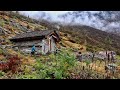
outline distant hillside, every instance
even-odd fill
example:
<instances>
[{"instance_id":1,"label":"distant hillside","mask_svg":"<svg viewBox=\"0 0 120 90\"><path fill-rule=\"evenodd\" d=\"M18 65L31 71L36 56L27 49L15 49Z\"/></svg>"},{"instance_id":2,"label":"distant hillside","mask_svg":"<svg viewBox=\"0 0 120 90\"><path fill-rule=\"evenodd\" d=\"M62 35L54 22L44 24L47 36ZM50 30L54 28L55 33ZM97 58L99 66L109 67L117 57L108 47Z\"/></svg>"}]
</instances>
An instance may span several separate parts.
<instances>
[{"instance_id":1,"label":"distant hillside","mask_svg":"<svg viewBox=\"0 0 120 90\"><path fill-rule=\"evenodd\" d=\"M120 54L120 50L119 52L120 46L120 36L114 35L116 34L111 34L104 31L102 31L98 29L93 28L88 26L82 26L78 25L76 26L65 26L61 28L61 32L62 30L63 32L71 34L72 37L70 38L75 39L73 40L77 43L84 44L86 43L86 45L88 48L88 50L96 49L100 50L104 49L109 50L114 50L119 54Z\"/></svg>"}]
</instances>

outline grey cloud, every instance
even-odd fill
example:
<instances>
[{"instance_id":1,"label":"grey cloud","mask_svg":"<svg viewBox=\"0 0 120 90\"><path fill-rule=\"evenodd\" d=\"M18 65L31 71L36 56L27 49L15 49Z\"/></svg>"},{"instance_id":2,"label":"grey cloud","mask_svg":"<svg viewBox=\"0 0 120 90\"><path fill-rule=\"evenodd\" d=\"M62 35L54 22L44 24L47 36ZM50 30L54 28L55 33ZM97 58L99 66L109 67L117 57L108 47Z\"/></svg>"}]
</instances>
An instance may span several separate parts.
<instances>
[{"instance_id":1,"label":"grey cloud","mask_svg":"<svg viewBox=\"0 0 120 90\"><path fill-rule=\"evenodd\" d=\"M71 12L67 11L63 12L51 11L53 12L45 11L22 11L21 13L25 15L28 15L33 18L37 19L41 19L41 18L52 21L59 21L64 23L79 24L91 26L96 28L104 30L112 28L119 28L120 25L119 24L120 18L119 20L120 16L120 12L106 11L107 12L103 11L69 11ZM117 21L113 23L112 23L113 21Z\"/></svg>"}]
</instances>

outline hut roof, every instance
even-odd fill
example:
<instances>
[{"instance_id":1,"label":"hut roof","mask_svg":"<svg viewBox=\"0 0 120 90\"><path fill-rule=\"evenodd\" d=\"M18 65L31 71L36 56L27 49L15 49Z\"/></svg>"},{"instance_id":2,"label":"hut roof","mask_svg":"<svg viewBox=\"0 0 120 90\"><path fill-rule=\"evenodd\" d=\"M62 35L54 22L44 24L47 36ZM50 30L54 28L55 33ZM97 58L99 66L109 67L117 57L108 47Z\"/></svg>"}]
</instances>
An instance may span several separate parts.
<instances>
[{"instance_id":1,"label":"hut roof","mask_svg":"<svg viewBox=\"0 0 120 90\"><path fill-rule=\"evenodd\" d=\"M57 35L59 39L59 35L57 31L51 30L36 30L38 31L33 31L24 33L18 34L14 37L10 39L11 41L19 39L23 39L35 37L43 37L48 35L53 32L55 32Z\"/></svg>"}]
</instances>

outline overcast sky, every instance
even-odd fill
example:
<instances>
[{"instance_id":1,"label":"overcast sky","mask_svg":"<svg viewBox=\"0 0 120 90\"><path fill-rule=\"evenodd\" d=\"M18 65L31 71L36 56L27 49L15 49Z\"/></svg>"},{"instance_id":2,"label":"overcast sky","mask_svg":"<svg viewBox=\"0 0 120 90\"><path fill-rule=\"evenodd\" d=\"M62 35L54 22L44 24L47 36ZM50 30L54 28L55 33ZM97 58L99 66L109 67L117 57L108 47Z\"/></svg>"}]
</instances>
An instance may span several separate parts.
<instances>
[{"instance_id":1,"label":"overcast sky","mask_svg":"<svg viewBox=\"0 0 120 90\"><path fill-rule=\"evenodd\" d=\"M52 15L58 15L63 14L67 12L73 12L71 11L20 11L20 12L33 15L36 14L38 14L40 12L44 12L48 13Z\"/></svg>"},{"instance_id":2,"label":"overcast sky","mask_svg":"<svg viewBox=\"0 0 120 90\"><path fill-rule=\"evenodd\" d=\"M29 15L30 17L38 19L41 15L41 14L45 12L46 16L46 18L49 17L53 20L55 21L59 21L61 20L57 17L60 15L64 14L68 12L73 12L71 11L21 11L19 12L25 15Z\"/></svg>"},{"instance_id":3,"label":"overcast sky","mask_svg":"<svg viewBox=\"0 0 120 90\"><path fill-rule=\"evenodd\" d=\"M20 13L25 15L28 16L29 14L29 17L37 19L41 18L41 16L44 16L44 19L55 21L65 21L63 22L67 23L71 22L71 17L73 16L70 16L66 18L63 20L64 19L57 17L59 16L67 13L68 12L74 12L72 11L20 11ZM90 18L89 20L88 15L86 12L89 12L87 11L84 11L80 17L75 19L75 23L76 22L81 25L86 25L94 27L100 29L105 30L106 28L107 27L103 27L103 23L95 17L93 15L91 20ZM112 23L110 24L112 25L108 25L108 27L112 26L113 27L119 26L119 25ZM89 11L91 13L91 14L100 12L98 11ZM81 17L83 18L85 19L81 19ZM72 23L74 23L73 21Z\"/></svg>"},{"instance_id":4,"label":"overcast sky","mask_svg":"<svg viewBox=\"0 0 120 90\"><path fill-rule=\"evenodd\" d=\"M72 11L20 11L20 13L21 13L28 16L29 14L29 17L33 18L38 19L42 16L40 15L43 15L44 12L45 16L44 18L48 20L51 19L49 20L58 21L62 21L66 23L70 23L71 21L71 17L73 16L70 16L64 19L64 20L58 17L59 16L64 14L68 12L74 12ZM79 24L88 25L90 25L94 23L91 21L96 19L93 17L93 19L91 20L89 20L87 14L85 13L84 12L82 17L84 17L84 20L79 19L75 19L75 22ZM100 21L97 21L95 22L99 24L96 24L100 26L102 24L98 22ZM89 11L92 13L96 12L98 11ZM94 26L96 25L95 23Z\"/></svg>"}]
</instances>

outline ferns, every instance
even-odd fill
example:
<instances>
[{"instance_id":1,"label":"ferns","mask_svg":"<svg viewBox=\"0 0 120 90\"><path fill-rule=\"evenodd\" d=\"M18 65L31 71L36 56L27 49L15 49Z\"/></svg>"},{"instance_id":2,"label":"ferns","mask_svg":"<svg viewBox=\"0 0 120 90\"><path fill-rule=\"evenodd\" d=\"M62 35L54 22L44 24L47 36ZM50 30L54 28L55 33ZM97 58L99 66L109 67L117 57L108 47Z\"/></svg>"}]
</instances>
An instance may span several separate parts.
<instances>
[{"instance_id":1,"label":"ferns","mask_svg":"<svg viewBox=\"0 0 120 90\"><path fill-rule=\"evenodd\" d=\"M55 74L54 74L56 79L63 79L62 74L63 74L62 70L58 70L60 71L56 71Z\"/></svg>"}]
</instances>

